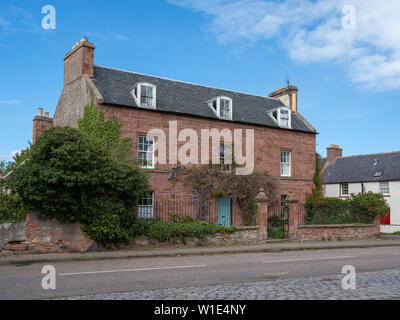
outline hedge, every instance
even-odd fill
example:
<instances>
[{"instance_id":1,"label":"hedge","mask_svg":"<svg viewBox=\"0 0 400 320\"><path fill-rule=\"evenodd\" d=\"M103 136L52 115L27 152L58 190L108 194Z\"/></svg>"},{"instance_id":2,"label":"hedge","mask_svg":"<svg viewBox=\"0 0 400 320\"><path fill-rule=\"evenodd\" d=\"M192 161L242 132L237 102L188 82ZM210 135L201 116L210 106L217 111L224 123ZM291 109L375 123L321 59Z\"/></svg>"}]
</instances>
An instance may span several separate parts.
<instances>
[{"instance_id":1,"label":"hedge","mask_svg":"<svg viewBox=\"0 0 400 320\"><path fill-rule=\"evenodd\" d=\"M352 194L349 199L345 199L326 197L312 197L308 198L305 206L306 212L305 218L304 220L305 224L372 224L376 217L383 216L388 213L390 209L382 194L369 192L362 194Z\"/></svg>"}]
</instances>

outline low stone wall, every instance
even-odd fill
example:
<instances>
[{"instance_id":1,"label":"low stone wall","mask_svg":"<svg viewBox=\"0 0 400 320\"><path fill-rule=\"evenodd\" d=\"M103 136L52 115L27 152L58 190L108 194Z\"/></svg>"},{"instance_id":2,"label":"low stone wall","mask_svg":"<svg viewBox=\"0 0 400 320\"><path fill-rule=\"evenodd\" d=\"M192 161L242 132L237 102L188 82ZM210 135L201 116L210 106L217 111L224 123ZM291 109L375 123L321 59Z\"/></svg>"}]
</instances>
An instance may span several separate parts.
<instances>
[{"instance_id":1,"label":"low stone wall","mask_svg":"<svg viewBox=\"0 0 400 320\"><path fill-rule=\"evenodd\" d=\"M113 247L113 249L118 249L122 250L127 249L142 249L149 248L172 247L192 246L205 245L223 245L246 244L259 243L259 232L258 227L237 227L239 230L231 234L218 233L211 235L207 235L204 239L192 238L189 237L185 239L177 239L174 241L164 242L160 242L155 239L150 239L144 236L138 237L134 239L130 245L123 245L117 248Z\"/></svg>"},{"instance_id":2,"label":"low stone wall","mask_svg":"<svg viewBox=\"0 0 400 320\"><path fill-rule=\"evenodd\" d=\"M220 233L212 235L206 236L202 243L206 245L221 245L244 244L250 244L259 242L259 227L246 227L240 228L239 226L239 230L231 234L222 234Z\"/></svg>"},{"instance_id":3,"label":"low stone wall","mask_svg":"<svg viewBox=\"0 0 400 320\"><path fill-rule=\"evenodd\" d=\"M68 252L82 252L97 251L98 247L94 241L83 235L81 228L81 224L77 223L73 224L69 223L62 224L58 220L41 217L36 213L31 213L27 214L26 227L26 239L28 243L28 250L33 253L45 253Z\"/></svg>"},{"instance_id":4,"label":"low stone wall","mask_svg":"<svg viewBox=\"0 0 400 320\"><path fill-rule=\"evenodd\" d=\"M84 236L79 223L72 224L68 223L63 224L56 220L43 217L39 217L38 213L28 213L26 224L26 240L28 244L28 251L31 253L45 253L68 252L85 252L105 250L99 246L92 240ZM145 237L138 237L134 239L130 245L122 245L117 248L113 247L111 248L120 250L129 249L138 249L164 247L179 246L214 245L249 244L259 242L259 232L258 227L239 227L239 230L231 234L224 234L220 233L206 236L204 239L191 238L179 239L169 242L160 242L156 240Z\"/></svg>"},{"instance_id":5,"label":"low stone wall","mask_svg":"<svg viewBox=\"0 0 400 320\"><path fill-rule=\"evenodd\" d=\"M302 241L308 241L331 240L355 240L370 239L380 237L379 226L371 224L363 225L353 225L349 224L347 225L299 225L297 232L297 240Z\"/></svg>"},{"instance_id":6,"label":"low stone wall","mask_svg":"<svg viewBox=\"0 0 400 320\"><path fill-rule=\"evenodd\" d=\"M26 224L24 223L6 223L4 224L0 224L0 251L4 249L6 249L8 243L18 243L25 242L26 238Z\"/></svg>"}]
</instances>

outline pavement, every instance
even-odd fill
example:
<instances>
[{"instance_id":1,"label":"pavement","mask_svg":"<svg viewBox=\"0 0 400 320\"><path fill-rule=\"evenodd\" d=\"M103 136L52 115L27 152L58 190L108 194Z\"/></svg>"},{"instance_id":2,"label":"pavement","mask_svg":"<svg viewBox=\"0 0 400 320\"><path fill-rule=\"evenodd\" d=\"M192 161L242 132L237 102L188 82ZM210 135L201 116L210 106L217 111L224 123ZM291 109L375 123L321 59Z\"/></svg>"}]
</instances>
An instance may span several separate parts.
<instances>
[{"instance_id":1,"label":"pavement","mask_svg":"<svg viewBox=\"0 0 400 320\"><path fill-rule=\"evenodd\" d=\"M0 265L52 262L69 261L78 261L120 259L140 258L190 256L197 255L207 255L230 254L269 252L279 252L305 250L337 249L346 248L366 248L379 247L400 246L400 237L394 239L390 238L387 239L383 237L382 239L370 240L336 241L306 242L270 241L262 244L244 245L220 246L213 246L182 248L163 248L139 250L119 250L99 252L81 253L66 253L44 254L25 254L0 256Z\"/></svg>"}]
</instances>

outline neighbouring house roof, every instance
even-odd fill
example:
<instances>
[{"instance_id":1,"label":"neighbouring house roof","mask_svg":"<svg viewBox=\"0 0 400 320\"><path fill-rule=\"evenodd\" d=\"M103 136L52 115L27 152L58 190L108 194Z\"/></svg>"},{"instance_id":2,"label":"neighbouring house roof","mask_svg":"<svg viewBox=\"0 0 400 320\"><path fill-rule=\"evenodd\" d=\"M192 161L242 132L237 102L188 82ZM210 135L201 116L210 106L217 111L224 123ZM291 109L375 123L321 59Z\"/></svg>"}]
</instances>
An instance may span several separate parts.
<instances>
[{"instance_id":1,"label":"neighbouring house roof","mask_svg":"<svg viewBox=\"0 0 400 320\"><path fill-rule=\"evenodd\" d=\"M146 82L155 85L157 89L157 102L156 110L164 112L168 112L210 118L219 119L209 107L207 102L218 96L227 96L233 100L233 117L231 121L280 128L267 113L268 111L285 105L278 99L248 94L178 81L147 75L94 65L94 73L93 82L103 97L104 104L117 105L138 108L134 99L130 92L133 86L140 82ZM311 133L315 133L297 114L292 112L292 129L299 131Z\"/></svg>"},{"instance_id":2,"label":"neighbouring house roof","mask_svg":"<svg viewBox=\"0 0 400 320\"><path fill-rule=\"evenodd\" d=\"M326 167L324 171L324 183L329 184L337 183L356 182L394 181L400 181L400 151L396 152L354 156L337 158L334 162Z\"/></svg>"}]
</instances>

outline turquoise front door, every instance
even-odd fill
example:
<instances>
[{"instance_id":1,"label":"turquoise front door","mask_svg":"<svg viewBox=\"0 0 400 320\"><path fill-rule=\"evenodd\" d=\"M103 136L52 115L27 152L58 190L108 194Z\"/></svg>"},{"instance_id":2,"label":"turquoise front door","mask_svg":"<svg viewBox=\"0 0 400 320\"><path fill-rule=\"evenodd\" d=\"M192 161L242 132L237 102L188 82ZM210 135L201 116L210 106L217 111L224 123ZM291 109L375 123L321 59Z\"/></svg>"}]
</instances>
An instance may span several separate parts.
<instances>
[{"instance_id":1,"label":"turquoise front door","mask_svg":"<svg viewBox=\"0 0 400 320\"><path fill-rule=\"evenodd\" d=\"M231 203L231 198L218 198L218 225L229 226L233 225L232 224L232 220Z\"/></svg>"}]
</instances>

